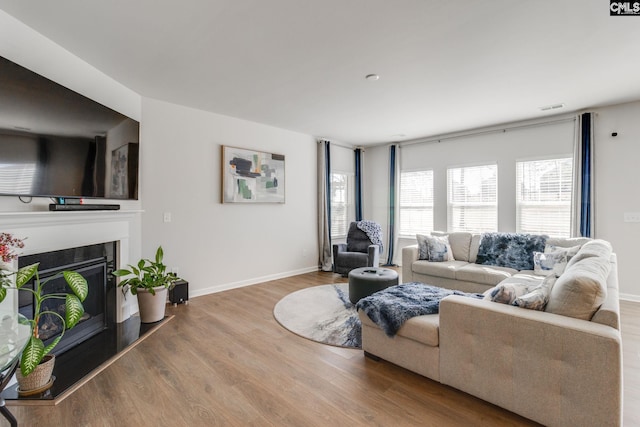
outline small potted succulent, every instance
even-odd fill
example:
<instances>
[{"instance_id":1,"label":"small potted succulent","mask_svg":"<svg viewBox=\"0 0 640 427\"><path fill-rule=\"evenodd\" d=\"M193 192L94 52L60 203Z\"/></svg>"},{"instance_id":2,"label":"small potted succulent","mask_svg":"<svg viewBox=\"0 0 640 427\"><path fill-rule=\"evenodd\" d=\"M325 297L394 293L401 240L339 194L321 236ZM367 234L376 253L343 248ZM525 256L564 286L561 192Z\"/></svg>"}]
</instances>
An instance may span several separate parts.
<instances>
[{"instance_id":1,"label":"small potted succulent","mask_svg":"<svg viewBox=\"0 0 640 427\"><path fill-rule=\"evenodd\" d=\"M6 298L8 290L14 289L20 292L27 292L33 295L33 317L27 320L31 327L32 333L22 353L20 361L20 368L16 373L20 392L24 393L45 388L50 384L55 357L51 352L61 340L66 330L75 327L84 315L84 309L82 302L86 299L88 292L88 285L85 278L79 273L72 271L65 271L56 275L41 280L38 271L39 263L32 264L14 271L11 264L18 257L14 250L24 246L23 242L7 233L0 233L0 303ZM60 333L46 347L39 333L40 320L45 314L59 319ZM61 292L45 293L46 284L62 276L72 292ZM45 302L51 300L59 300L64 301L64 316L58 311L51 310ZM31 282L33 286L26 286Z\"/></svg>"},{"instance_id":2,"label":"small potted succulent","mask_svg":"<svg viewBox=\"0 0 640 427\"><path fill-rule=\"evenodd\" d=\"M137 296L140 315L140 319L142 323L152 323L160 321L164 318L165 314L167 295L167 291L172 288L177 280L180 280L174 272L167 271L167 267L163 262L163 250L160 245L156 252L154 261L147 259L142 259L135 265L128 265L129 268L116 270L112 273L114 276L122 278L118 285L122 290L125 297L128 291Z\"/></svg>"}]
</instances>

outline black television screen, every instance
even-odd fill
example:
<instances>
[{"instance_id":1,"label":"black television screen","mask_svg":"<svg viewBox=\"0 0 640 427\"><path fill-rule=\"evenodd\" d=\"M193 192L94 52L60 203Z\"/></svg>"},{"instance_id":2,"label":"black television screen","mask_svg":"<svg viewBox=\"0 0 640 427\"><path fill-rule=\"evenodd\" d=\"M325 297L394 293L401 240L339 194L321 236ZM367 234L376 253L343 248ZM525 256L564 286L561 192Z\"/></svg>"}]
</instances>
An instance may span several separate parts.
<instances>
[{"instance_id":1,"label":"black television screen","mask_svg":"<svg viewBox=\"0 0 640 427\"><path fill-rule=\"evenodd\" d=\"M10 196L106 198L111 199L138 199L139 122L60 85L0 56L0 195Z\"/></svg>"}]
</instances>

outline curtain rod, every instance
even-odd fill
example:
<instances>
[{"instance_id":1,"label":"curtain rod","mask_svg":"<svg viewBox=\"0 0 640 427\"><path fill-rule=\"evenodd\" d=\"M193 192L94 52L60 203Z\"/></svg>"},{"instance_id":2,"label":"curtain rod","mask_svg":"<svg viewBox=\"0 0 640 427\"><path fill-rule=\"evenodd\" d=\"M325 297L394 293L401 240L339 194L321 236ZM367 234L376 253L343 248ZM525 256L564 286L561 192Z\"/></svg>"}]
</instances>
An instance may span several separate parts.
<instances>
[{"instance_id":1,"label":"curtain rod","mask_svg":"<svg viewBox=\"0 0 640 427\"><path fill-rule=\"evenodd\" d=\"M350 146L339 143L334 142L329 139L323 138L319 138L315 141L318 143L326 141L330 142L331 145L347 149L353 150L357 148L362 148L364 147L354 146Z\"/></svg>"},{"instance_id":2,"label":"curtain rod","mask_svg":"<svg viewBox=\"0 0 640 427\"><path fill-rule=\"evenodd\" d=\"M505 133L511 130L516 130L541 126L552 124L575 121L577 116L573 115L573 116L533 123L529 123L510 126L503 126L496 128L484 130L479 130L460 133L447 136L433 137L395 143L401 147L418 144L440 142L460 138L474 136L485 135L495 133Z\"/></svg>"}]
</instances>

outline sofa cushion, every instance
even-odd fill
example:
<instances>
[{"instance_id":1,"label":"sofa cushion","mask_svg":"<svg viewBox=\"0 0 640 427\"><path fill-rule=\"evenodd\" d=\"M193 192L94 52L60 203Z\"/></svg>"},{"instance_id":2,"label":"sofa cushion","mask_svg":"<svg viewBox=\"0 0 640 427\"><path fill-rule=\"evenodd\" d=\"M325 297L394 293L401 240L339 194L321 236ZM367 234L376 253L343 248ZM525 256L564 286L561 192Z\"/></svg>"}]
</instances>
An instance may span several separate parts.
<instances>
[{"instance_id":1,"label":"sofa cushion","mask_svg":"<svg viewBox=\"0 0 640 427\"><path fill-rule=\"evenodd\" d=\"M587 258L594 257L600 257L608 261L610 260L612 252L612 247L610 243L606 241L600 239L596 239L588 242L583 245L582 246L576 255L571 258L568 263L567 268L576 263Z\"/></svg>"},{"instance_id":2,"label":"sofa cushion","mask_svg":"<svg viewBox=\"0 0 640 427\"><path fill-rule=\"evenodd\" d=\"M456 271L469 264L467 262L461 261L432 262L419 260L414 262L412 265L412 271L416 273L432 276L454 279L456 278Z\"/></svg>"},{"instance_id":3,"label":"sofa cushion","mask_svg":"<svg viewBox=\"0 0 640 427\"><path fill-rule=\"evenodd\" d=\"M495 286L503 280L517 273L518 271L514 269L506 267L493 266L473 264L470 263L460 268L456 271L456 279L459 280L473 282L491 286Z\"/></svg>"},{"instance_id":4,"label":"sofa cushion","mask_svg":"<svg viewBox=\"0 0 640 427\"><path fill-rule=\"evenodd\" d=\"M581 246L590 241L590 238L581 237L571 238L567 238L549 237L546 242L547 246L558 247L563 247L568 248L570 247Z\"/></svg>"},{"instance_id":5,"label":"sofa cushion","mask_svg":"<svg viewBox=\"0 0 640 427\"><path fill-rule=\"evenodd\" d=\"M606 280L611 268L611 262L607 259L600 257L587 257L569 265L565 271L557 280L551 291L545 311L585 320L591 320L593 315L604 301L606 297Z\"/></svg>"},{"instance_id":6,"label":"sofa cushion","mask_svg":"<svg viewBox=\"0 0 640 427\"><path fill-rule=\"evenodd\" d=\"M478 233L473 233L472 235L469 252L469 262L474 263L476 263L477 259L477 256L481 239L482 239L482 234Z\"/></svg>"},{"instance_id":7,"label":"sofa cushion","mask_svg":"<svg viewBox=\"0 0 640 427\"><path fill-rule=\"evenodd\" d=\"M340 267L352 268L350 267L356 268L361 267L368 263L368 254L359 252L340 252Z\"/></svg>"},{"instance_id":8,"label":"sofa cushion","mask_svg":"<svg viewBox=\"0 0 640 427\"><path fill-rule=\"evenodd\" d=\"M533 254L535 251L540 252L544 251L547 236L517 233L483 233L478 252L476 264L507 267L519 270L531 270L534 268L533 261Z\"/></svg>"},{"instance_id":9,"label":"sofa cushion","mask_svg":"<svg viewBox=\"0 0 640 427\"><path fill-rule=\"evenodd\" d=\"M405 337L429 346L436 347L439 345L439 314L426 315L418 316L408 319L397 332L397 335Z\"/></svg>"},{"instance_id":10,"label":"sofa cushion","mask_svg":"<svg viewBox=\"0 0 640 427\"><path fill-rule=\"evenodd\" d=\"M470 248L471 244L472 234L468 232L453 232L449 233L445 232L435 231L430 234L436 236L447 236L451 247L453 255L456 260L465 261L469 261L469 256Z\"/></svg>"}]
</instances>

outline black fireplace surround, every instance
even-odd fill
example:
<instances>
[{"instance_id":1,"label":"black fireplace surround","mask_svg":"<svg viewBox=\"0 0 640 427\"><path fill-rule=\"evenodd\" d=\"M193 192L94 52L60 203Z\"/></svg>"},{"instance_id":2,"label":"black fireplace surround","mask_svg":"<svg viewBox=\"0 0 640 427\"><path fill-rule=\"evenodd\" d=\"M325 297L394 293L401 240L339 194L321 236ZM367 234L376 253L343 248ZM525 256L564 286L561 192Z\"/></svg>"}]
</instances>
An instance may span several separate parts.
<instances>
[{"instance_id":1,"label":"black fireplace surround","mask_svg":"<svg viewBox=\"0 0 640 427\"><path fill-rule=\"evenodd\" d=\"M45 294L71 291L60 272L68 270L79 272L87 281L89 292L83 304L86 313L74 329L68 329L54 351L57 356L106 329L110 323L115 323L116 309L115 277L111 274L115 268L116 241L19 257L19 268L39 262L39 274L41 282L51 279L43 288ZM39 324L39 333L46 346L56 338L61 332L62 321L56 315L46 314L41 317ZM19 292L19 312L29 318L33 318L34 297L30 292ZM63 317L65 313L64 300L50 299L43 303L43 310L55 311ZM33 286L32 283L25 286Z\"/></svg>"},{"instance_id":2,"label":"black fireplace surround","mask_svg":"<svg viewBox=\"0 0 640 427\"><path fill-rule=\"evenodd\" d=\"M145 335L154 330L160 322L153 324L141 324L139 316L133 316L120 323L116 322L117 306L117 293L116 278L111 274L116 268L117 241L19 257L20 268L40 261L39 270L41 279L54 275L57 271L68 270L78 271L87 279L89 287L88 295L83 304L86 315L82 322L72 329L66 331L60 343L52 352L57 356L53 373L54 382L51 388L39 394L27 396L19 396L16 384L9 386L1 393L0 397L12 405L31 404L51 405L66 397L76 385L104 366ZM28 315L33 303L31 296L19 300L20 310ZM47 286L68 286L62 277ZM55 324L47 324L46 329L55 329ZM54 339L56 335L52 335L45 342ZM50 318L42 321L49 322ZM20 292L25 295L29 292Z\"/></svg>"}]
</instances>

